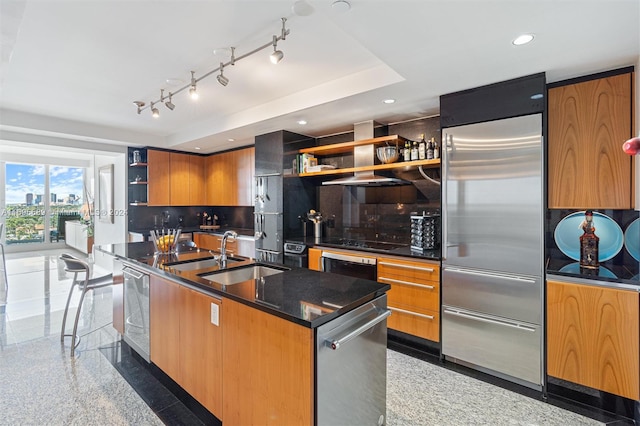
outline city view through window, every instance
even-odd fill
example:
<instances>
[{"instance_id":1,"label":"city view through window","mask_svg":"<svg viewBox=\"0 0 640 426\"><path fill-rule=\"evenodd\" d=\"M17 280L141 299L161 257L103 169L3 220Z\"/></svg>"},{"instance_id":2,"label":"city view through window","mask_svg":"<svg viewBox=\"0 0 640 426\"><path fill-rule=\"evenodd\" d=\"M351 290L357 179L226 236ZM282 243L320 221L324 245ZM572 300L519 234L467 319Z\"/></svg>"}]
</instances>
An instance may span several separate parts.
<instances>
[{"instance_id":1,"label":"city view through window","mask_svg":"<svg viewBox=\"0 0 640 426\"><path fill-rule=\"evenodd\" d=\"M14 244L52 242L63 241L65 235L64 224L65 220L82 220L89 219L89 215L82 214L89 211L89 203L85 204L85 185L84 181L85 169L41 164L25 164L7 163L6 167L4 219L5 225L5 238L6 244Z\"/></svg>"}]
</instances>

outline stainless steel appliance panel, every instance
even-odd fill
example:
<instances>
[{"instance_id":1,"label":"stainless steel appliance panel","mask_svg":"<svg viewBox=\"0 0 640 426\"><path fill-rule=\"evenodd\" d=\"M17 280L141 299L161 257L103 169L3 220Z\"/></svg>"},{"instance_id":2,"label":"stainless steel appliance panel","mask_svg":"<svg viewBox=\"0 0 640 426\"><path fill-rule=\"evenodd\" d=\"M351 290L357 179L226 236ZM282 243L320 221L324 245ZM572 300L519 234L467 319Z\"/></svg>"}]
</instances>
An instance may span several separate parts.
<instances>
[{"instance_id":1,"label":"stainless steel appliance panel","mask_svg":"<svg viewBox=\"0 0 640 426\"><path fill-rule=\"evenodd\" d=\"M375 300L347 313L328 323L318 327L316 337L316 349L317 371L316 384L317 406L317 425L386 425L386 362L387 326L386 319L390 313L387 309L387 296L383 295Z\"/></svg>"},{"instance_id":2,"label":"stainless steel appliance panel","mask_svg":"<svg viewBox=\"0 0 640 426\"><path fill-rule=\"evenodd\" d=\"M542 324L542 294L541 290L542 284L541 277L523 276L450 267L445 267L442 272L443 280L447 284L442 286L442 300L443 304L494 315L505 318L510 318L537 324Z\"/></svg>"},{"instance_id":3,"label":"stainless steel appliance panel","mask_svg":"<svg viewBox=\"0 0 640 426\"><path fill-rule=\"evenodd\" d=\"M443 305L442 312L442 352L448 357L457 358L471 364L479 366L536 384L542 383L542 365L540 345L542 329L539 325L507 320L493 316L480 314L453 307Z\"/></svg>"},{"instance_id":4,"label":"stainless steel appliance panel","mask_svg":"<svg viewBox=\"0 0 640 426\"><path fill-rule=\"evenodd\" d=\"M124 278L123 290L124 292L124 340L140 355L148 362L150 362L149 305L150 307L149 292L149 275L139 271L129 266L125 266L122 271Z\"/></svg>"},{"instance_id":5,"label":"stainless steel appliance panel","mask_svg":"<svg viewBox=\"0 0 640 426\"><path fill-rule=\"evenodd\" d=\"M535 276L542 275L543 260L542 138L542 114L526 116L443 129L446 150L443 165L445 178L443 187L444 229L443 259L448 264L471 268L502 271Z\"/></svg>"}]
</instances>

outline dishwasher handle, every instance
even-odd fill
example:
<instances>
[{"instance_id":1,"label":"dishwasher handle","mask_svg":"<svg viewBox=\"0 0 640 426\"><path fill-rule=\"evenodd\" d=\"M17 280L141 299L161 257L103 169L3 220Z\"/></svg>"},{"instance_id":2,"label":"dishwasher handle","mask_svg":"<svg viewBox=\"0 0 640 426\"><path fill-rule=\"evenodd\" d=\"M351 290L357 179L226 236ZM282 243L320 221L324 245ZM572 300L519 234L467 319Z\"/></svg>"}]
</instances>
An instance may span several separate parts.
<instances>
[{"instance_id":1,"label":"dishwasher handle","mask_svg":"<svg viewBox=\"0 0 640 426\"><path fill-rule=\"evenodd\" d=\"M350 332L346 335L336 340L328 340L326 341L329 346L332 350L336 350L340 348L341 345L346 343L355 338L366 331L379 323L384 320L391 315L392 311L390 310L386 310L372 320L368 322L354 330Z\"/></svg>"},{"instance_id":2,"label":"dishwasher handle","mask_svg":"<svg viewBox=\"0 0 640 426\"><path fill-rule=\"evenodd\" d=\"M132 268L126 267L124 268L123 269L123 274L131 276L135 278L136 279L141 279L145 274Z\"/></svg>"}]
</instances>

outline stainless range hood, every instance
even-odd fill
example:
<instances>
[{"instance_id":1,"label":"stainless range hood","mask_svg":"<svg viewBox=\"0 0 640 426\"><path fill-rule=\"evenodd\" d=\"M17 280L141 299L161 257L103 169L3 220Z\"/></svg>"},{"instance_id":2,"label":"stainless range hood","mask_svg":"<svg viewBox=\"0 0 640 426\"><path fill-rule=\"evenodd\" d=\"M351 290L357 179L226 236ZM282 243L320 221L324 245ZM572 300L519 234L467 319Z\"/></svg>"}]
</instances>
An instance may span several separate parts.
<instances>
[{"instance_id":1,"label":"stainless range hood","mask_svg":"<svg viewBox=\"0 0 640 426\"><path fill-rule=\"evenodd\" d=\"M368 186L380 186L403 185L412 183L401 179L377 175L370 171L363 171L361 172L354 172L353 176L323 182L322 185ZM354 167L366 167L373 166L375 162L375 147L372 143L371 145L354 146ZM372 120L354 124L354 139L359 140L370 139L374 138L374 122Z\"/></svg>"}]
</instances>

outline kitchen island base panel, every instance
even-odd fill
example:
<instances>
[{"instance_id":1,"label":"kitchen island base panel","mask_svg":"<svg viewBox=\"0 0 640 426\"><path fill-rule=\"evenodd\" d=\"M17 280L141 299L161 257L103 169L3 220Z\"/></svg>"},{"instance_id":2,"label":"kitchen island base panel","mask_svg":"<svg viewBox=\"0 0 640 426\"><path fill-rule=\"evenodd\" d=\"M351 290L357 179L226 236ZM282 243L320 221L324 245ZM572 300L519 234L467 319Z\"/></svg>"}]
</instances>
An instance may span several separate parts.
<instances>
[{"instance_id":1,"label":"kitchen island base panel","mask_svg":"<svg viewBox=\"0 0 640 426\"><path fill-rule=\"evenodd\" d=\"M233 425L265 424L282 425L312 425L314 417L314 366L313 357L314 345L313 330L225 298L222 308L221 319L224 323L223 342L224 353L223 386L223 423Z\"/></svg>"}]
</instances>

